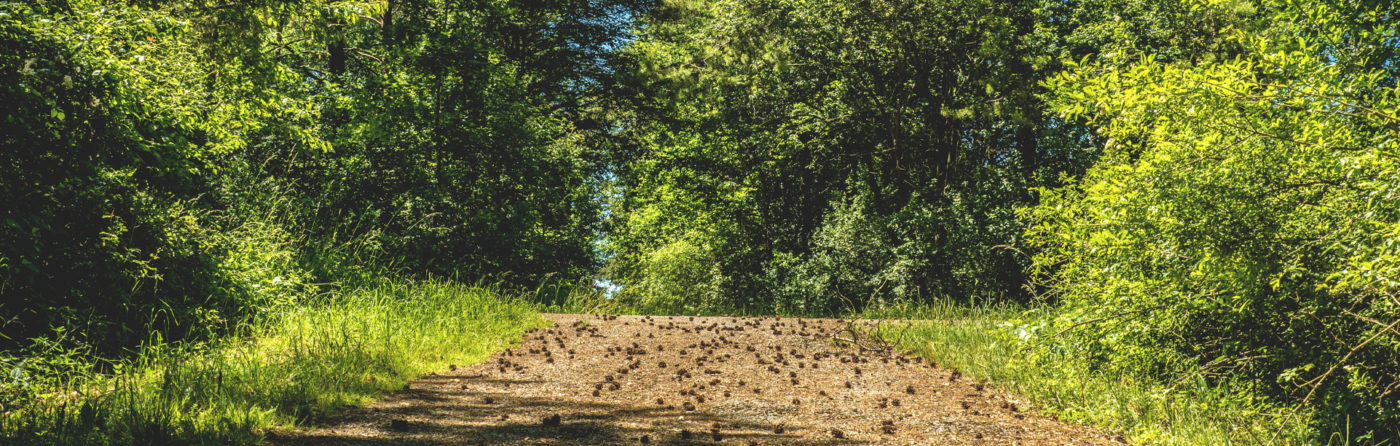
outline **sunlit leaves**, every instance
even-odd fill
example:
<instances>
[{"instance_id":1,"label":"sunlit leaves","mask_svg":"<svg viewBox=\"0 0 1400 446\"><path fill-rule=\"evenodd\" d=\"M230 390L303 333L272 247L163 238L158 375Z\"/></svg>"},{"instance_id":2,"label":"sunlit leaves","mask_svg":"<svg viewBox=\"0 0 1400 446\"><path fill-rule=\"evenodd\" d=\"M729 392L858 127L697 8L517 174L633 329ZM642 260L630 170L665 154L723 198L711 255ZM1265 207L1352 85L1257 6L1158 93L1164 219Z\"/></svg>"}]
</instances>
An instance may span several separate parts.
<instances>
[{"instance_id":1,"label":"sunlit leaves","mask_svg":"<svg viewBox=\"0 0 1400 446\"><path fill-rule=\"evenodd\" d=\"M1073 188L1042 193L1043 204L1027 212L1036 224L1030 235L1045 250L1036 263L1054 282L1055 296L1069 308L1061 321L1086 355L1103 359L1106 365L1142 372L1193 373L1280 383L1265 393L1298 400L1320 381L1324 390L1312 403L1322 405L1368 401L1364 423L1383 430L1397 403L1379 396L1400 378L1395 367L1400 340L1387 337L1347 358L1349 367L1366 373L1325 377L1307 365L1342 361L1340 353L1369 339L1396 318L1386 263L1389 229L1400 217L1391 207L1375 207L1375 197L1396 187L1394 124L1386 113L1399 99L1386 71L1344 61L1330 53L1335 35L1296 32L1348 25L1338 17L1285 9L1270 30L1232 36L1247 52L1231 60L1169 63L1150 58L1083 65L1056 78L1054 105L1063 116L1087 121L1105 138L1105 157ZM1337 428L1341 411L1329 406L1318 414L1325 429Z\"/></svg>"}]
</instances>

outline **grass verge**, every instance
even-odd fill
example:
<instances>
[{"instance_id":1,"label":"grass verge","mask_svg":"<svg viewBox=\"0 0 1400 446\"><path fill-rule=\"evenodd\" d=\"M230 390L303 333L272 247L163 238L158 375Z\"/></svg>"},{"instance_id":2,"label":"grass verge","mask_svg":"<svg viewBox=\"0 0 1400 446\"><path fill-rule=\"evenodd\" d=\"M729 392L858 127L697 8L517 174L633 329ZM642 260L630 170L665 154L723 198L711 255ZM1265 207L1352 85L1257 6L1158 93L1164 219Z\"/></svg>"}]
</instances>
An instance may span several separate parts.
<instances>
[{"instance_id":1,"label":"grass verge","mask_svg":"<svg viewBox=\"0 0 1400 446\"><path fill-rule=\"evenodd\" d=\"M1068 346L1050 344L1054 340L1035 340L1016 335L1019 327L1034 323L1046 313L1007 307L978 308L952 305L934 306L900 306L868 311L862 317L889 319L905 319L913 322L883 324L872 334L908 351L1029 400L1041 411L1067 421L1097 426L1122 434L1134 444L1188 444L1195 445L1266 444L1273 438L1274 444L1304 444L1316 437L1298 417L1286 424L1280 421L1287 409L1252 399L1246 392L1231 391L1229 385L1210 385L1199 379L1151 380L1130 376L1114 376L1093 368Z\"/></svg>"},{"instance_id":2,"label":"grass verge","mask_svg":"<svg viewBox=\"0 0 1400 446\"><path fill-rule=\"evenodd\" d=\"M11 444L248 444L260 442L268 429L295 427L299 422L366 401L400 387L415 377L456 364L471 364L521 337L525 330L547 324L523 298L503 297L489 289L437 282L385 283L349 292L323 304L285 309L244 330L243 334L194 349L157 342L143 350L139 358L114 374L76 377L26 407L0 412L0 442Z\"/></svg>"}]
</instances>

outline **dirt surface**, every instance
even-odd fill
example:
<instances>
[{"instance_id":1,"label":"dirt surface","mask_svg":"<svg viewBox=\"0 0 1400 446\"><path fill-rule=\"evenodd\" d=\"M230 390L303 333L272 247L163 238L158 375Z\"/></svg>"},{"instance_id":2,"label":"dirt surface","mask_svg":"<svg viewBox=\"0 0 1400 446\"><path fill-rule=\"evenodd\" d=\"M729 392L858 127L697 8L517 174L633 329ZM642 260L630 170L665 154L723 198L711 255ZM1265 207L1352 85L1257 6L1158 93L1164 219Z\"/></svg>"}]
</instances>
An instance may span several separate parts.
<instances>
[{"instance_id":1,"label":"dirt surface","mask_svg":"<svg viewBox=\"0 0 1400 446\"><path fill-rule=\"evenodd\" d=\"M427 376L370 407L328 421L318 430L274 436L275 444L715 444L1115 444L1114 437L1091 428L1060 422L1030 410L1028 404L921 360L891 352L859 334L870 323L828 319L545 315L557 325L531 332L520 345L491 357L484 363Z\"/></svg>"}]
</instances>

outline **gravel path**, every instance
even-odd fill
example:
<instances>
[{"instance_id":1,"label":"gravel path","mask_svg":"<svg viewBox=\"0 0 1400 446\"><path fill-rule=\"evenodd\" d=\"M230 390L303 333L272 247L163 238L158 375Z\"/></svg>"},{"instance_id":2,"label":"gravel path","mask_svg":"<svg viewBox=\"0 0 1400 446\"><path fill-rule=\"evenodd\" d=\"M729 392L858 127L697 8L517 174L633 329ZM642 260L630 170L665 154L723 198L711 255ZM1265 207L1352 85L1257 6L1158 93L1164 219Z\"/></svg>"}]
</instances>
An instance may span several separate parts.
<instances>
[{"instance_id":1,"label":"gravel path","mask_svg":"<svg viewBox=\"0 0 1400 446\"><path fill-rule=\"evenodd\" d=\"M533 331L515 348L496 354L483 363L427 376L370 407L333 419L314 431L279 435L274 444L358 445L401 444L890 444L1115 444L1114 437L1092 428L1063 423L1029 410L1028 404L916 358L889 352L862 338L852 346L852 322L832 319L556 315L546 315L556 326Z\"/></svg>"}]
</instances>

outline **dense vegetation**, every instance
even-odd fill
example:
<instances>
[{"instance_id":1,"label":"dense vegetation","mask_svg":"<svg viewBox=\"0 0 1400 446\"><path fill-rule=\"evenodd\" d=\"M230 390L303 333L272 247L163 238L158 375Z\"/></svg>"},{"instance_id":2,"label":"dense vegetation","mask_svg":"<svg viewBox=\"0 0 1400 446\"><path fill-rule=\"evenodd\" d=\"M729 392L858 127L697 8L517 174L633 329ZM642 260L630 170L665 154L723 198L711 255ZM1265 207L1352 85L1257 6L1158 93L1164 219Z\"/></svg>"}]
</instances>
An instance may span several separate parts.
<instances>
[{"instance_id":1,"label":"dense vegetation","mask_svg":"<svg viewBox=\"0 0 1400 446\"><path fill-rule=\"evenodd\" d=\"M1400 92L1396 90L1398 8L1358 10L1355 5L1297 3L1267 12L1270 26L1259 34L1236 33L1232 37L1244 50L1233 59L1170 65L1146 57L1111 72L1101 64L1084 65L1055 79L1055 105L1062 115L1092 122L1103 141L1103 155L1076 186L1042 192L1040 206L1028 209L1032 242L1040 249L1037 260L1063 309L1044 330L1065 331L1063 345L1110 368L1155 375L1197 375L1252 389L1279 400L1327 407L1317 420L1321 426L1400 438L1400 298L1396 285L1400 215Z\"/></svg>"},{"instance_id":2,"label":"dense vegetation","mask_svg":"<svg viewBox=\"0 0 1400 446\"><path fill-rule=\"evenodd\" d=\"M593 195L596 157L588 150L590 100L608 75L597 58L621 29L605 21L627 6L582 1L529 6L435 2L262 2L249 3L57 1L3 5L3 126L0 259L6 349L19 348L36 336L111 354L147 341L150 332L180 340L316 293L315 284L340 281L365 269L535 285L548 280L574 284L593 270L598 211Z\"/></svg>"},{"instance_id":3,"label":"dense vegetation","mask_svg":"<svg viewBox=\"0 0 1400 446\"><path fill-rule=\"evenodd\" d=\"M0 417L0 444L258 444L270 428L294 428L298 422L338 413L342 409L402 388L409 380L459 364L470 364L518 340L527 330L545 324L527 301L503 297L495 290L437 282L388 283L357 288L324 305L298 307L269 316L234 335L197 345L172 343L144 346L136 360L125 362L112 374L83 374L70 371L62 382L44 386L50 393Z\"/></svg>"},{"instance_id":4,"label":"dense vegetation","mask_svg":"<svg viewBox=\"0 0 1400 446\"><path fill-rule=\"evenodd\" d=\"M624 194L610 239L614 275L631 283L633 298L641 302L668 301L686 306L829 313L859 308L880 300L1024 301L1041 290L1027 286L1030 250L1015 209L1038 202L1034 189L1059 186L1082 174L1103 148L1085 121L1064 118L1052 108L1048 81L1074 62L1101 59L1113 67L1130 52L1168 59L1225 58L1240 50L1217 30L1231 24L1195 22L1188 4L1153 2L942 1L938 2L716 1L666 3L649 16L637 42L624 52L637 67L630 79L627 136L636 142L619 170Z\"/></svg>"},{"instance_id":5,"label":"dense vegetation","mask_svg":"<svg viewBox=\"0 0 1400 446\"><path fill-rule=\"evenodd\" d=\"M7 418L2 437L28 432L14 441L116 441L168 423L173 436L199 437L179 414L230 408L191 409L207 402L162 400L166 387L136 388L127 397L154 397L137 412L111 413L118 425L64 418L61 400L56 420L14 420L39 416L55 396L99 388L105 374L133 372L162 351L199 351L204 343L275 336L275 326L300 311L355 307L366 320L402 314L399 304L356 307L348 304L389 277L397 281L438 277L501 284L503 295L538 286L569 287L588 277L597 262L592 248L598 230L597 157L590 141L601 129L588 118L611 71L603 57L625 29L615 22L634 7L626 2L569 1L516 5L508 2L258 1L251 2L56 0L0 3L0 241L0 406ZM496 336L440 340L451 333L424 334L445 347L489 347ZM245 401L244 415L266 410L265 402L240 399L225 389L208 389L211 401ZM406 350L375 359L410 364L403 370L425 371L421 358ZM503 313L468 314L455 305L429 306L444 312L440 318L499 318ZM127 401L93 399L98 415ZM350 369L374 365L308 357ZM109 433L107 440L88 437L81 429ZM186 362L208 362L191 352ZM201 429L218 423L193 419ZM468 291L439 291L445 298Z\"/></svg>"},{"instance_id":6,"label":"dense vegetation","mask_svg":"<svg viewBox=\"0 0 1400 446\"><path fill-rule=\"evenodd\" d=\"M1129 378L1162 395L1213 395L1275 409L1281 424L1306 423L1319 441L1338 431L1359 442L1400 441L1400 7L1383 0L934 0L918 2L883 0L318 0L223 2L200 0L43 0L0 4L0 310L2 432L93 442L67 414L35 422L58 389L80 387L173 345L190 353L168 364L209 363L229 340L275 339L295 316L352 307L367 293L412 302L418 286L435 290L434 311L461 311L442 296L477 292L412 279L486 280L511 293L531 288L555 298L604 278L619 288L606 304L644 311L839 314L898 304L1009 304L1031 309L1005 319L995 343L1024 354L1015 375L1073 380L1096 374ZM304 416L306 395L270 403L221 394L220 404L266 405L292 419ZM176 402L194 423L224 423ZM176 430L167 433L188 440L206 434Z\"/></svg>"},{"instance_id":7,"label":"dense vegetation","mask_svg":"<svg viewBox=\"0 0 1400 446\"><path fill-rule=\"evenodd\" d=\"M1312 425L1285 419L1289 408L1227 386L1220 386L1187 374L1170 380L1127 373L1106 373L1098 362L1081 360L1079 352L1068 348L1051 354L1029 349L1017 331L1005 328L1024 324L1024 310L1013 306L970 307L947 303L928 306L895 305L869 309L863 315L874 318L914 319L915 323L884 323L871 334L975 380L989 381L1036 405L1036 410L1053 414L1061 420L1100 426L1123 437L1131 444L1179 444L1208 445L1273 443L1289 444L1361 442L1361 431L1338 431L1322 439ZM1298 419L1310 416L1305 409Z\"/></svg>"}]
</instances>

